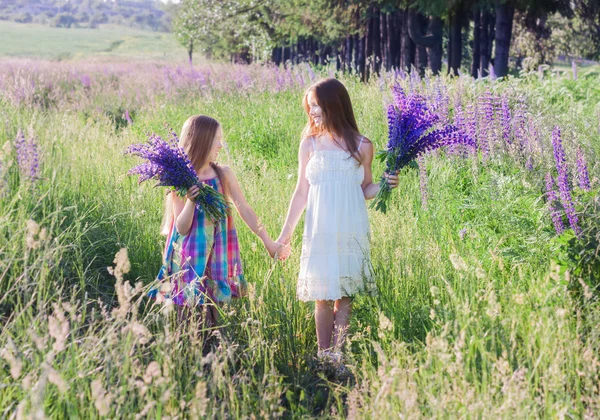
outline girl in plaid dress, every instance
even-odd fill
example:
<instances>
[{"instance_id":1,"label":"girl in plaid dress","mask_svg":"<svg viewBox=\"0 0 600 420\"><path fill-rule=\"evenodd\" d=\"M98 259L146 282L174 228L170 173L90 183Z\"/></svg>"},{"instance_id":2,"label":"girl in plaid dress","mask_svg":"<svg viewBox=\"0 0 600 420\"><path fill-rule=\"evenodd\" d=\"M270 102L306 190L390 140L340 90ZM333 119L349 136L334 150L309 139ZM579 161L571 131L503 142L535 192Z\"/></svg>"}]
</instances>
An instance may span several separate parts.
<instances>
[{"instance_id":1,"label":"girl in plaid dress","mask_svg":"<svg viewBox=\"0 0 600 420\"><path fill-rule=\"evenodd\" d=\"M194 205L199 192L198 186L188 189L185 199L181 199L173 191L168 195L163 222L163 233L167 235L162 267L158 275L159 285L150 291L150 296L160 301L170 301L178 307L180 315L183 308L203 305L206 316L205 322L209 327L215 324L218 312L215 305L245 295L247 287L243 272L234 220L230 213L227 218L215 223ZM248 226L263 242L272 258L282 245L272 240L247 202L231 169L216 162L223 138L221 126L216 120L207 116L197 115L189 118L183 126L179 145L189 156L201 182L209 185L225 195L234 205L240 216Z\"/></svg>"}]
</instances>

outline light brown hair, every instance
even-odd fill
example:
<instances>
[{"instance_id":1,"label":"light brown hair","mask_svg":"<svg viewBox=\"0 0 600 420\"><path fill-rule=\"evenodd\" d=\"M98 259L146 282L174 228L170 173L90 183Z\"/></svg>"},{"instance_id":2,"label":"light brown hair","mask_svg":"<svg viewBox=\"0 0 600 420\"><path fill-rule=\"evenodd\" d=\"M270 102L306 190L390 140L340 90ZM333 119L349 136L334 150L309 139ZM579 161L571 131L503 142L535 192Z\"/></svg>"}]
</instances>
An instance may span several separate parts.
<instances>
[{"instance_id":1,"label":"light brown hair","mask_svg":"<svg viewBox=\"0 0 600 420\"><path fill-rule=\"evenodd\" d=\"M345 87L341 82L334 78L325 78L315 83L309 87L305 93L303 100L303 106L307 114L309 114L310 108L308 102L308 96L311 91L313 93L319 106L321 107L323 115L323 124L320 128L316 126L309 115L307 124L304 129L302 135L303 139L318 135L324 131L328 131L334 135L334 140L338 146L347 150L356 160L360 161L359 156L359 141L361 136L355 118L349 94ZM346 146L345 148L339 143L339 139L343 139Z\"/></svg>"},{"instance_id":2,"label":"light brown hair","mask_svg":"<svg viewBox=\"0 0 600 420\"><path fill-rule=\"evenodd\" d=\"M221 126L219 122L211 117L203 115L194 115L187 119L182 128L179 138L179 146L187 154L196 170L200 169L206 162L213 147L216 138ZM172 220L172 209L171 194L168 194L165 204L165 210L161 227L161 234L168 235ZM225 193L227 190L223 172L216 162L209 162L216 174Z\"/></svg>"}]
</instances>

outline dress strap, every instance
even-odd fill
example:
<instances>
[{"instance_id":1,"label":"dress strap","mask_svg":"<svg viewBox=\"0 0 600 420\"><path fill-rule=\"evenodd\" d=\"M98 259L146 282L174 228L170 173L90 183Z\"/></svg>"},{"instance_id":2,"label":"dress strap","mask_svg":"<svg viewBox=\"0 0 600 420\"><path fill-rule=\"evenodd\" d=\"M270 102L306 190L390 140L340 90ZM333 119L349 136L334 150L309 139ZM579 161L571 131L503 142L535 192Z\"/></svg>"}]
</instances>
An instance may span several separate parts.
<instances>
[{"instance_id":1,"label":"dress strap","mask_svg":"<svg viewBox=\"0 0 600 420\"><path fill-rule=\"evenodd\" d=\"M364 139L364 136L361 136L361 139L358 146L357 150L360 151L360 149Z\"/></svg>"},{"instance_id":2,"label":"dress strap","mask_svg":"<svg viewBox=\"0 0 600 420\"><path fill-rule=\"evenodd\" d=\"M313 148L313 152L317 151L316 150L316 145L314 137L311 137Z\"/></svg>"}]
</instances>

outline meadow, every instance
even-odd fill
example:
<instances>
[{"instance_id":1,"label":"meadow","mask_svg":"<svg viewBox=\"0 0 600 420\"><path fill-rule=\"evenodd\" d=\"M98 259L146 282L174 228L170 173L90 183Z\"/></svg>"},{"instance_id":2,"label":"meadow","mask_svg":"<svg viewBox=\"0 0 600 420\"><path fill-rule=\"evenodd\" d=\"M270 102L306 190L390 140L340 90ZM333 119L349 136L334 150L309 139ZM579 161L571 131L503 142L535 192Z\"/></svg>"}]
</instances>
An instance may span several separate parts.
<instances>
[{"instance_id":1,"label":"meadow","mask_svg":"<svg viewBox=\"0 0 600 420\"><path fill-rule=\"evenodd\" d=\"M255 236L237 219L245 274L251 285L249 297L222 307L222 327L214 332L217 344L205 352L195 325L178 326L171 307L154 305L145 295L159 268L164 238L159 233L165 191L139 184L125 173L139 161L122 153L128 145L145 141L147 132L167 135L166 123L177 131L188 116L202 112L218 119L224 127L227 147L222 160L235 171L246 196L273 238L279 233L296 180L298 143L306 118L301 107L302 92L317 77L336 73L329 69L218 65L191 68L155 63L103 64L12 59L0 63L1 166L0 239L0 416L22 418L276 418L594 418L600 415L600 347L598 293L600 83L593 70L576 78L550 71L501 80L411 76L401 73L384 74L365 85L352 76L338 75L349 89L360 129L382 150L387 136L386 109L394 83L425 96L446 123L453 122L478 139L477 154L457 148L431 153L414 168L404 169L387 215L371 210L372 258L379 295L356 297L346 355L352 378L340 382L315 369L316 340L311 306L295 300L302 224L292 240L294 254L284 263L271 261ZM379 176L384 168L378 161L373 172Z\"/></svg>"},{"instance_id":2,"label":"meadow","mask_svg":"<svg viewBox=\"0 0 600 420\"><path fill-rule=\"evenodd\" d=\"M97 28L57 28L39 24L28 24L0 21L0 36L3 41L0 45L0 57L34 57L52 60L84 59L104 62L130 60L161 60L180 63L187 60L186 50L178 44L172 34L161 32L154 32L137 29L121 25L102 25Z\"/></svg>"}]
</instances>

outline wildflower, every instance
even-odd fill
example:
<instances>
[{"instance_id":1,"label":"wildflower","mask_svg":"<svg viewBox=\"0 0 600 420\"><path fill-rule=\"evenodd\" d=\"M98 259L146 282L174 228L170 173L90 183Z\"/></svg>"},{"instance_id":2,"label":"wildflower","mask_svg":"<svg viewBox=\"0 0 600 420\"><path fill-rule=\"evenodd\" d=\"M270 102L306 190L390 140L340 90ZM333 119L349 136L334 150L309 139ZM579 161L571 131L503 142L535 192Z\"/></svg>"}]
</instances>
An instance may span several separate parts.
<instances>
[{"instance_id":1,"label":"wildflower","mask_svg":"<svg viewBox=\"0 0 600 420\"><path fill-rule=\"evenodd\" d=\"M154 378L156 377L160 377L161 375L161 370L160 366L156 361L152 361L147 367L146 372L144 376L144 382L147 384L151 384Z\"/></svg>"},{"instance_id":2,"label":"wildflower","mask_svg":"<svg viewBox=\"0 0 600 420\"><path fill-rule=\"evenodd\" d=\"M140 157L148 161L135 167L128 171L128 175L139 175L138 183L153 179L158 181L157 186L166 186L177 192L179 196L184 196L189 188L195 185L200 186L200 193L196 199L196 206L205 212L214 222L227 217L228 208L224 196L213 188L199 181L195 170L188 156L177 144L177 136L171 131L171 141L167 142L155 133L151 135L147 143L131 145L125 153Z\"/></svg>"},{"instance_id":3,"label":"wildflower","mask_svg":"<svg viewBox=\"0 0 600 420\"><path fill-rule=\"evenodd\" d=\"M576 214L574 205L571 194L568 177L568 170L563 147L562 146L560 127L555 127L552 134L552 142L554 150L554 156L558 173L557 182L559 189L561 201L568 219L571 227L577 236L582 232L578 225L578 218Z\"/></svg>"},{"instance_id":4,"label":"wildflower","mask_svg":"<svg viewBox=\"0 0 600 420\"><path fill-rule=\"evenodd\" d=\"M554 226L556 231L559 235L563 233L565 229L561 215L555 204L558 199L555 191L554 190L554 180L551 174L547 172L546 177L546 188L547 198L549 209Z\"/></svg>"},{"instance_id":5,"label":"wildflower","mask_svg":"<svg viewBox=\"0 0 600 420\"><path fill-rule=\"evenodd\" d=\"M423 97L415 94L407 95L397 84L393 89L394 97L394 103L388 107L388 142L386 150L378 153L379 158L386 162L386 173L395 173L420 155L443 146L463 144L474 147L474 141L454 125L447 125L442 128L435 128L439 121L439 116L427 106ZM384 173L380 182L380 189L371 206L385 213L391 192Z\"/></svg>"},{"instance_id":6,"label":"wildflower","mask_svg":"<svg viewBox=\"0 0 600 420\"><path fill-rule=\"evenodd\" d=\"M454 254L450 254L449 258L454 268L458 271L465 271L469 268L468 267L463 259L457 254L452 253Z\"/></svg>"},{"instance_id":7,"label":"wildflower","mask_svg":"<svg viewBox=\"0 0 600 420\"><path fill-rule=\"evenodd\" d=\"M91 382L91 391L95 406L100 416L107 416L110 411L110 406L113 398L112 394L109 393L103 388L101 380L97 379Z\"/></svg>"},{"instance_id":8,"label":"wildflower","mask_svg":"<svg viewBox=\"0 0 600 420\"><path fill-rule=\"evenodd\" d=\"M53 384L58 388L61 393L65 393L66 392L68 387L66 382L65 381L58 372L51 367L47 366L48 374L48 378L49 382Z\"/></svg>"},{"instance_id":9,"label":"wildflower","mask_svg":"<svg viewBox=\"0 0 600 420\"><path fill-rule=\"evenodd\" d=\"M461 240L464 240L465 236L466 236L467 230L466 228L462 228L459 232L459 236Z\"/></svg>"},{"instance_id":10,"label":"wildflower","mask_svg":"<svg viewBox=\"0 0 600 420\"><path fill-rule=\"evenodd\" d=\"M578 177L579 185L580 189L587 192L591 190L591 188L587 166L583 150L579 147L577 151L577 161L576 161Z\"/></svg>"},{"instance_id":11,"label":"wildflower","mask_svg":"<svg viewBox=\"0 0 600 420\"><path fill-rule=\"evenodd\" d=\"M21 360L17 355L17 350L13 342L9 339L6 347L0 350L0 356L9 364L11 377L16 381L21 375L23 364Z\"/></svg>"},{"instance_id":12,"label":"wildflower","mask_svg":"<svg viewBox=\"0 0 600 420\"><path fill-rule=\"evenodd\" d=\"M511 139L511 113L509 105L507 96L503 94L501 98L501 112L502 136L504 141L508 144L512 144Z\"/></svg>"},{"instance_id":13,"label":"wildflower","mask_svg":"<svg viewBox=\"0 0 600 420\"><path fill-rule=\"evenodd\" d=\"M55 310L54 315L48 316L48 328L49 334L55 341L53 348L57 353L65 349L65 345L67 337L70 331L69 321L66 319L62 310Z\"/></svg>"},{"instance_id":14,"label":"wildflower","mask_svg":"<svg viewBox=\"0 0 600 420\"><path fill-rule=\"evenodd\" d=\"M32 134L27 141L23 133L20 129L19 129L15 142L15 147L17 151L17 161L21 175L26 179L32 182L39 178L39 158L38 147L35 141L35 138Z\"/></svg>"}]
</instances>

